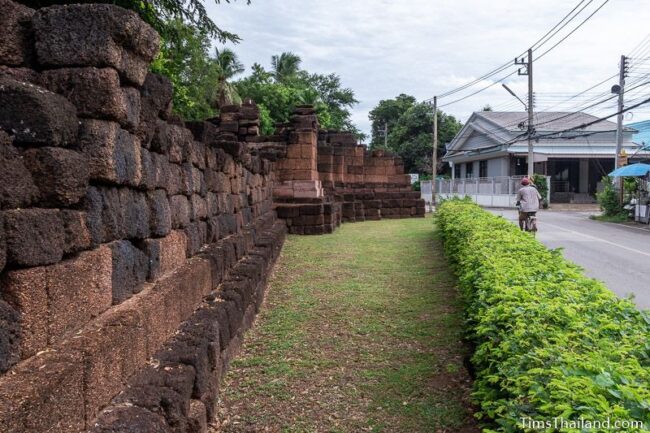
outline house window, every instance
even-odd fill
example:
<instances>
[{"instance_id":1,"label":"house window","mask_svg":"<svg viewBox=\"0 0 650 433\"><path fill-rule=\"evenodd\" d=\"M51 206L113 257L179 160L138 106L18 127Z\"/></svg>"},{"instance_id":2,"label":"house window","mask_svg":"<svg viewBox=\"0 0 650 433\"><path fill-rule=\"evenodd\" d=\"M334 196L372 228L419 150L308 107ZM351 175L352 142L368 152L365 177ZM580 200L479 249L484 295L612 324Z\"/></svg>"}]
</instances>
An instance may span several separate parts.
<instances>
[{"instance_id":1,"label":"house window","mask_svg":"<svg viewBox=\"0 0 650 433\"><path fill-rule=\"evenodd\" d=\"M453 168L454 170L454 178L456 178L457 179L461 177L461 164L456 163Z\"/></svg>"},{"instance_id":2,"label":"house window","mask_svg":"<svg viewBox=\"0 0 650 433\"><path fill-rule=\"evenodd\" d=\"M474 177L473 176L473 162L469 162L465 164L466 166L466 170L465 177L468 178Z\"/></svg>"},{"instance_id":3,"label":"house window","mask_svg":"<svg viewBox=\"0 0 650 433\"><path fill-rule=\"evenodd\" d=\"M479 162L479 176L480 178L484 178L487 177L487 172L488 172L487 168L488 168L487 164L487 160L483 160Z\"/></svg>"}]
</instances>

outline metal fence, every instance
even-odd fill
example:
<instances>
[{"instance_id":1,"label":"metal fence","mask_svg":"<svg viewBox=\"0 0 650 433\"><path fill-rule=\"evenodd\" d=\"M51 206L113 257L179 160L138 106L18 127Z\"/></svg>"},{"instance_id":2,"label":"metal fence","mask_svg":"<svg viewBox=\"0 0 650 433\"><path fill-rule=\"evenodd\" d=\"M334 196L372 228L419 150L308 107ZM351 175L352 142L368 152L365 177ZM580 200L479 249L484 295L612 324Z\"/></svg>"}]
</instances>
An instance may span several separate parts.
<instances>
[{"instance_id":1,"label":"metal fence","mask_svg":"<svg viewBox=\"0 0 650 433\"><path fill-rule=\"evenodd\" d=\"M462 197L467 196L471 198L477 203L483 206L490 207L514 207L516 200L516 194L521 185L521 179L526 176L500 176L502 177L479 178L447 179L436 179L436 194L439 199L444 199L456 196ZM431 181L421 181L421 197L430 204L432 200L432 185ZM547 176L547 190L550 191L549 179ZM549 193L545 199L550 200Z\"/></svg>"}]
</instances>

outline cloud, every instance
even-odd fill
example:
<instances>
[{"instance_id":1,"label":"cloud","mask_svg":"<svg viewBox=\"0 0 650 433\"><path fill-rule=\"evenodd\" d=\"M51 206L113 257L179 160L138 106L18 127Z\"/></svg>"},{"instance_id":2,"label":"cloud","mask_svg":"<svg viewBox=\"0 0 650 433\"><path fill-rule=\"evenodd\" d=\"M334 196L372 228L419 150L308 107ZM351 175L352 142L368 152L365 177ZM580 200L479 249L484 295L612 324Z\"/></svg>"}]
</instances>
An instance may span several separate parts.
<instances>
[{"instance_id":1,"label":"cloud","mask_svg":"<svg viewBox=\"0 0 650 433\"><path fill-rule=\"evenodd\" d=\"M562 0L545 0L541 2L506 0L328 0L255 0L248 6L241 0L232 4L208 5L209 14L218 25L241 36L244 41L235 48L244 63L249 66L256 62L269 66L271 55L290 50L301 56L305 68L312 72L327 73L334 72L341 76L344 85L353 89L361 103L354 108L353 119L367 133L371 127L366 114L380 101L405 92L423 100L475 79L486 72L511 60L554 26L574 5ZM628 52L647 35L647 23L650 19L650 4L645 0L619 0L608 4L572 36L534 65L534 76L539 108L551 106L553 101L543 95L549 92L577 93L615 73L620 55ZM496 108L519 110L521 105L502 89L499 84L481 94L443 109L464 120L474 111L488 104ZM526 78L515 76L508 79L509 86L523 98L526 92ZM584 19L602 1L596 0L580 17L566 27L565 32ZM460 93L440 100L442 104L465 94ZM607 91L606 84L596 90Z\"/></svg>"}]
</instances>

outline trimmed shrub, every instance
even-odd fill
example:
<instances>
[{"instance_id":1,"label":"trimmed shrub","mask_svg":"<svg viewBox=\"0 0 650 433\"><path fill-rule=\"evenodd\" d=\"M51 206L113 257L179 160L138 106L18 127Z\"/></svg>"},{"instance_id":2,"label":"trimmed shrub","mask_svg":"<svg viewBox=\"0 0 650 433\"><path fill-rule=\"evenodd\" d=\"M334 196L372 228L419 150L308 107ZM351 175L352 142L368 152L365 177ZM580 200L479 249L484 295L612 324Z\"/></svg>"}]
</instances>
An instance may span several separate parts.
<instances>
[{"instance_id":1,"label":"trimmed shrub","mask_svg":"<svg viewBox=\"0 0 650 433\"><path fill-rule=\"evenodd\" d=\"M620 202L619 193L615 188L612 178L605 176L602 180L604 187L603 191L596 193L597 200L604 215L607 216L613 216L626 215L626 212L623 208Z\"/></svg>"},{"instance_id":2,"label":"trimmed shrub","mask_svg":"<svg viewBox=\"0 0 650 433\"><path fill-rule=\"evenodd\" d=\"M472 360L476 375L473 397L479 408L477 415L486 426L484 432L560 431L565 432L650 432L650 320L647 314L639 312L630 300L619 299L599 282L584 276L581 269L562 258L560 252L550 250L503 218L495 216L466 201L450 199L441 205L437 213L437 221L443 237L446 252L459 277L462 294L465 300L469 339L476 348ZM615 423L631 421L644 425L614 429ZM532 420L553 423L542 428L532 428ZM611 428L586 422L605 423L609 420Z\"/></svg>"}]
</instances>

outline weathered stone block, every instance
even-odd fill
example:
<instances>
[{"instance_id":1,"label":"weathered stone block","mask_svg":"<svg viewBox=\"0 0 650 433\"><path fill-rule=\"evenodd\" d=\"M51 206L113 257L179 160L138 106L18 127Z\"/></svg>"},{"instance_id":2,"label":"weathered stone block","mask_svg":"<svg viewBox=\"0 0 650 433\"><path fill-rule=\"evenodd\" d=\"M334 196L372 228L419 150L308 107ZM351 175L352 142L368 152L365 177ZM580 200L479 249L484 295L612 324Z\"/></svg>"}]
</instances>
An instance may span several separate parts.
<instances>
[{"instance_id":1,"label":"weathered stone block","mask_svg":"<svg viewBox=\"0 0 650 433\"><path fill-rule=\"evenodd\" d=\"M165 187L169 195L180 194L182 189L182 168L178 164L168 163L169 172L166 184L165 182Z\"/></svg>"},{"instance_id":2,"label":"weathered stone block","mask_svg":"<svg viewBox=\"0 0 650 433\"><path fill-rule=\"evenodd\" d=\"M149 148L157 127L159 117L165 119L169 117L171 110L172 89L171 82L165 77L150 72L148 73L143 86L140 90L140 100L141 104L140 117L136 133L140 139L143 147Z\"/></svg>"},{"instance_id":3,"label":"weathered stone block","mask_svg":"<svg viewBox=\"0 0 650 433\"><path fill-rule=\"evenodd\" d=\"M38 195L38 190L34 183L30 172L26 168L24 159L17 149L11 145L9 138L4 132L0 131L0 173L2 173L2 182L0 182L0 209L5 208L12 208L27 207L37 199Z\"/></svg>"},{"instance_id":4,"label":"weathered stone block","mask_svg":"<svg viewBox=\"0 0 650 433\"><path fill-rule=\"evenodd\" d=\"M65 336L69 335L106 310L111 307L112 263L112 250L106 246L101 246L94 250L83 252L74 258L46 268L46 279L48 298L48 340L49 344L62 340Z\"/></svg>"},{"instance_id":5,"label":"weathered stone block","mask_svg":"<svg viewBox=\"0 0 650 433\"><path fill-rule=\"evenodd\" d=\"M114 402L118 407L135 406L146 409L160 415L166 419L166 423L181 431L187 431L186 426L195 375L193 367L181 364L159 363L155 366L148 365L136 374L129 382L129 387L117 397ZM119 430L120 433L124 431L127 433L131 430ZM116 407L110 407L111 412ZM103 416L99 420L101 424ZM140 430L132 432L140 433ZM158 433L155 429L152 433Z\"/></svg>"},{"instance_id":6,"label":"weathered stone block","mask_svg":"<svg viewBox=\"0 0 650 433\"><path fill-rule=\"evenodd\" d=\"M140 120L141 102L139 90L133 87L122 87L122 95L126 109L125 127L131 131L136 131Z\"/></svg>"},{"instance_id":7,"label":"weathered stone block","mask_svg":"<svg viewBox=\"0 0 650 433\"><path fill-rule=\"evenodd\" d=\"M140 311L136 310L131 304L126 303L111 309L86 328L64 344L64 349L78 351L84 353L84 403L86 424L90 425L105 405L124 387L128 380L145 362L147 358L147 348L144 318Z\"/></svg>"},{"instance_id":8,"label":"weathered stone block","mask_svg":"<svg viewBox=\"0 0 650 433\"><path fill-rule=\"evenodd\" d=\"M207 189L203 173L197 168L190 163L184 163L182 166L182 192L190 197L194 193L205 195Z\"/></svg>"},{"instance_id":9,"label":"weathered stone block","mask_svg":"<svg viewBox=\"0 0 650 433\"><path fill-rule=\"evenodd\" d=\"M143 239L149 237L150 233L149 224L150 218L148 205L145 193L127 188L95 187L90 187L87 192L85 207L88 217L88 226L95 243L109 242L120 239L127 238Z\"/></svg>"},{"instance_id":10,"label":"weathered stone block","mask_svg":"<svg viewBox=\"0 0 650 433\"><path fill-rule=\"evenodd\" d=\"M222 214L218 216L219 225L220 227L221 237L225 237L237 233L237 225L235 216L232 214L226 213L228 214Z\"/></svg>"},{"instance_id":11,"label":"weathered stone block","mask_svg":"<svg viewBox=\"0 0 650 433\"><path fill-rule=\"evenodd\" d=\"M108 4L83 4L41 9L34 16L33 23L38 61L41 65L58 67L65 66L111 66L119 71L123 79L142 86L149 68L149 64L158 52L160 38L153 28L144 22L132 11Z\"/></svg>"},{"instance_id":12,"label":"weathered stone block","mask_svg":"<svg viewBox=\"0 0 650 433\"><path fill-rule=\"evenodd\" d=\"M119 196L116 189L113 188L109 189L101 187L89 187L86 195L84 208L87 213L87 217L88 227L94 244L111 241L122 237L119 227L121 223L118 211L119 201Z\"/></svg>"},{"instance_id":13,"label":"weathered stone block","mask_svg":"<svg viewBox=\"0 0 650 433\"><path fill-rule=\"evenodd\" d=\"M2 213L0 211L0 274L5 267L6 261L6 243L4 231L4 222Z\"/></svg>"},{"instance_id":14,"label":"weathered stone block","mask_svg":"<svg viewBox=\"0 0 650 433\"><path fill-rule=\"evenodd\" d=\"M87 217L86 213L82 211L70 210L65 209L61 211L61 217L63 221L64 227L65 242L64 243L64 253L69 254L88 249L92 246L92 237L87 225Z\"/></svg>"},{"instance_id":15,"label":"weathered stone block","mask_svg":"<svg viewBox=\"0 0 650 433\"><path fill-rule=\"evenodd\" d=\"M204 221L194 221L186 226L184 230L187 237L187 256L191 257L195 255L207 241L207 223Z\"/></svg>"},{"instance_id":16,"label":"weathered stone block","mask_svg":"<svg viewBox=\"0 0 650 433\"><path fill-rule=\"evenodd\" d=\"M81 122L79 145L81 150L88 158L91 177L94 180L122 185L138 186L142 180L142 161L140 144L136 137L120 127L119 123L108 121L88 119Z\"/></svg>"},{"instance_id":17,"label":"weathered stone block","mask_svg":"<svg viewBox=\"0 0 650 433\"><path fill-rule=\"evenodd\" d=\"M202 401L193 399L190 403L190 409L188 415L189 420L188 433L207 433L208 429L208 417L207 413L206 406Z\"/></svg>"},{"instance_id":18,"label":"weathered stone block","mask_svg":"<svg viewBox=\"0 0 650 433\"><path fill-rule=\"evenodd\" d=\"M207 218L208 213L206 200L197 194L193 194L190 199L191 207L191 220L202 220Z\"/></svg>"},{"instance_id":19,"label":"weathered stone block","mask_svg":"<svg viewBox=\"0 0 650 433\"><path fill-rule=\"evenodd\" d=\"M11 271L4 274L1 283L3 297L20 315L20 359L24 359L34 355L47 346L48 336L48 329L47 280L45 267L39 267L21 270Z\"/></svg>"},{"instance_id":20,"label":"weathered stone block","mask_svg":"<svg viewBox=\"0 0 650 433\"><path fill-rule=\"evenodd\" d=\"M187 226L190 222L191 210L189 202L186 196L182 195L175 195L170 198L171 219L173 228L183 228Z\"/></svg>"},{"instance_id":21,"label":"weathered stone block","mask_svg":"<svg viewBox=\"0 0 650 433\"><path fill-rule=\"evenodd\" d=\"M147 255L128 241L124 240L114 242L109 245L112 252L112 304L119 304L141 290L149 272L149 261Z\"/></svg>"},{"instance_id":22,"label":"weathered stone block","mask_svg":"<svg viewBox=\"0 0 650 433\"><path fill-rule=\"evenodd\" d=\"M141 113L141 118L147 119L152 119L159 118L166 119L171 110L171 105L173 94L172 84L168 78L159 74L148 72L141 90L141 102L142 106Z\"/></svg>"},{"instance_id":23,"label":"weathered stone block","mask_svg":"<svg viewBox=\"0 0 650 433\"><path fill-rule=\"evenodd\" d=\"M172 221L171 211L169 201L166 193L163 189L159 189L147 193L147 200L149 204L149 211L150 219L149 224L152 234L156 236L166 236L171 231Z\"/></svg>"},{"instance_id":24,"label":"weathered stone block","mask_svg":"<svg viewBox=\"0 0 650 433\"><path fill-rule=\"evenodd\" d=\"M17 66L25 64L29 62L31 53L30 41L31 33L31 20L34 10L9 0L0 0L0 8L3 12L0 16L0 40L4 41L0 45L0 64L13 66Z\"/></svg>"},{"instance_id":25,"label":"weathered stone block","mask_svg":"<svg viewBox=\"0 0 650 433\"><path fill-rule=\"evenodd\" d=\"M21 82L31 83L36 85L40 85L40 74L32 69L24 67L11 67L0 65L0 77L10 79Z\"/></svg>"},{"instance_id":26,"label":"weathered stone block","mask_svg":"<svg viewBox=\"0 0 650 433\"><path fill-rule=\"evenodd\" d=\"M173 433L173 429L168 425L164 418L144 408L130 405L126 406L111 407L100 414L94 424L89 431L89 433Z\"/></svg>"},{"instance_id":27,"label":"weathered stone block","mask_svg":"<svg viewBox=\"0 0 650 433\"><path fill-rule=\"evenodd\" d=\"M35 85L6 78L0 77L0 128L12 132L15 144L29 144L55 146L63 146L76 142L78 125L75 107L65 98Z\"/></svg>"},{"instance_id":28,"label":"weathered stone block","mask_svg":"<svg viewBox=\"0 0 650 433\"><path fill-rule=\"evenodd\" d=\"M17 311L4 301L0 300L0 373L3 373L20 360L20 315Z\"/></svg>"},{"instance_id":29,"label":"weathered stone block","mask_svg":"<svg viewBox=\"0 0 650 433\"><path fill-rule=\"evenodd\" d=\"M184 232L179 230L174 230L167 237L156 239L147 239L144 243L144 251L149 259L149 268L148 281L154 281L163 276L170 273L179 268L186 262L187 238Z\"/></svg>"},{"instance_id":30,"label":"weathered stone block","mask_svg":"<svg viewBox=\"0 0 650 433\"><path fill-rule=\"evenodd\" d=\"M208 191L219 192L225 192L230 191L230 183L228 178L225 173L209 169L205 171L205 181Z\"/></svg>"},{"instance_id":31,"label":"weathered stone block","mask_svg":"<svg viewBox=\"0 0 650 433\"><path fill-rule=\"evenodd\" d=\"M150 236L151 233L149 225L150 219L150 210L147 200L146 194L142 192L125 188L119 189L120 203L123 214L123 226L125 233L125 237L135 239L144 239Z\"/></svg>"},{"instance_id":32,"label":"weathered stone block","mask_svg":"<svg viewBox=\"0 0 650 433\"><path fill-rule=\"evenodd\" d=\"M4 226L7 250L7 263L22 266L34 266L55 263L61 260L65 243L65 234L62 220L58 210L40 209L18 209L4 211Z\"/></svg>"},{"instance_id":33,"label":"weathered stone block","mask_svg":"<svg viewBox=\"0 0 650 433\"><path fill-rule=\"evenodd\" d=\"M185 145L183 149L183 161L188 162L201 169L205 169L205 145L198 141L193 141Z\"/></svg>"},{"instance_id":34,"label":"weathered stone block","mask_svg":"<svg viewBox=\"0 0 650 433\"><path fill-rule=\"evenodd\" d=\"M76 204L85 195L89 178L87 159L83 154L72 150L53 147L44 147L27 150L24 154L25 164L31 172L34 181L40 192L39 201L42 206L68 206Z\"/></svg>"},{"instance_id":35,"label":"weathered stone block","mask_svg":"<svg viewBox=\"0 0 650 433\"><path fill-rule=\"evenodd\" d=\"M140 186L148 190L155 189L157 185L156 180L156 172L152 152L145 148L140 148L141 162L141 173Z\"/></svg>"},{"instance_id":36,"label":"weathered stone block","mask_svg":"<svg viewBox=\"0 0 650 433\"><path fill-rule=\"evenodd\" d=\"M83 371L79 366L84 364L81 353L71 351L66 353L52 352L45 352L17 366L10 375L6 375L0 378L0 432L23 433L39 432L46 433L75 432L81 431L85 428L83 399L84 398Z\"/></svg>"},{"instance_id":37,"label":"weathered stone block","mask_svg":"<svg viewBox=\"0 0 650 433\"><path fill-rule=\"evenodd\" d=\"M80 117L87 117L117 121L123 126L129 127L127 102L120 84L117 72L111 68L101 68L88 67L84 68L65 68L45 71L40 75L44 84L49 90L64 96L75 106Z\"/></svg>"},{"instance_id":38,"label":"weathered stone block","mask_svg":"<svg viewBox=\"0 0 650 433\"><path fill-rule=\"evenodd\" d=\"M182 164L184 151L185 147L190 145L193 141L192 133L187 129L177 125L172 124L162 121L158 121L155 133L151 143L151 149L162 154L168 155L170 162Z\"/></svg>"}]
</instances>

